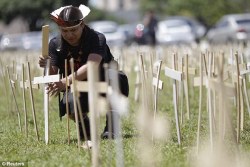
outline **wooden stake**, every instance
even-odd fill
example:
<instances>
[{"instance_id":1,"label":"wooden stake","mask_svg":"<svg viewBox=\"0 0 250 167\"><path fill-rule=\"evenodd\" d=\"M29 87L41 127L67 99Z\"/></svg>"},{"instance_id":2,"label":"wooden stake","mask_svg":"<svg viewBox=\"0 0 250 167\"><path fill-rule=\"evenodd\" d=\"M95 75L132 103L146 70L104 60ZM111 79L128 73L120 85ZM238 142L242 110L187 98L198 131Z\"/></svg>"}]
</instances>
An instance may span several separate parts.
<instances>
[{"instance_id":1,"label":"wooden stake","mask_svg":"<svg viewBox=\"0 0 250 167\"><path fill-rule=\"evenodd\" d=\"M22 133L21 119L19 110L16 98L14 91L14 89L12 85L12 81L11 80L8 66L6 67L9 81L9 84L11 88L12 96L13 96L16 109L18 120L19 128Z\"/></svg>"},{"instance_id":2,"label":"wooden stake","mask_svg":"<svg viewBox=\"0 0 250 167\"><path fill-rule=\"evenodd\" d=\"M203 93L202 95L203 91L202 92L203 88L203 56L205 55L201 54L200 57L200 84L199 91L200 89L199 94L199 107L198 122L197 137L197 155L199 152L200 136L201 119L202 105L202 97Z\"/></svg>"},{"instance_id":3,"label":"wooden stake","mask_svg":"<svg viewBox=\"0 0 250 167\"><path fill-rule=\"evenodd\" d=\"M186 99L186 103L187 115L188 121L190 118L190 113L189 108L190 110L189 104L190 106L189 102L190 104L189 99L189 79L188 75L189 77L188 68L188 56L186 53L185 58L185 72L184 87L185 95Z\"/></svg>"},{"instance_id":4,"label":"wooden stake","mask_svg":"<svg viewBox=\"0 0 250 167\"><path fill-rule=\"evenodd\" d=\"M73 88L71 88L71 91L73 91L73 95L74 99L73 97L74 108L75 120L77 135L78 150L80 151L80 145L81 147L80 139L79 124L78 112L77 108L76 99L75 97L77 97L76 92L77 94L76 90L75 81L74 63L74 59L72 57L70 61L71 68L72 82Z\"/></svg>"},{"instance_id":5,"label":"wooden stake","mask_svg":"<svg viewBox=\"0 0 250 167\"><path fill-rule=\"evenodd\" d=\"M49 140L49 94L46 92L47 84L45 84L44 89L44 115L45 133L45 143L48 144ZM49 27L50 26L46 25L42 27L42 56L45 58L49 57L48 56L48 50L49 32ZM44 70L44 75L47 76L50 74L50 61L47 61L46 68Z\"/></svg>"},{"instance_id":6,"label":"wooden stake","mask_svg":"<svg viewBox=\"0 0 250 167\"><path fill-rule=\"evenodd\" d=\"M27 120L27 112L26 103L25 90L25 86L24 77L25 79L24 74L24 64L22 64L22 87L23 87L22 91L23 99L23 103L24 117L25 129L25 133L26 137L28 137L28 133Z\"/></svg>"},{"instance_id":7,"label":"wooden stake","mask_svg":"<svg viewBox=\"0 0 250 167\"><path fill-rule=\"evenodd\" d=\"M68 67L67 62L68 64L67 59L65 59L65 71L66 85L66 90L65 94L66 98L66 106L67 120L67 127L68 141L68 146L70 143L70 134L69 119L69 111L68 96Z\"/></svg>"},{"instance_id":8,"label":"wooden stake","mask_svg":"<svg viewBox=\"0 0 250 167\"><path fill-rule=\"evenodd\" d=\"M159 80L160 76L162 61L160 60L156 62L155 65L155 66L157 70L156 71L156 75L157 76L153 77L154 98L154 122L155 120L157 110L158 100L158 93L159 89L162 89L163 87L163 83L160 79ZM154 137L152 133L152 140L154 140ZM153 69L152 72L154 75Z\"/></svg>"},{"instance_id":9,"label":"wooden stake","mask_svg":"<svg viewBox=\"0 0 250 167\"><path fill-rule=\"evenodd\" d=\"M240 75L239 69L238 54L238 52L236 52L235 55L236 66L237 82L236 81L237 89L237 138L236 140L238 144L240 141L240 126L241 122L240 124L241 114L241 108L240 103L241 105L240 92L240 86L239 73Z\"/></svg>"},{"instance_id":10,"label":"wooden stake","mask_svg":"<svg viewBox=\"0 0 250 167\"><path fill-rule=\"evenodd\" d=\"M213 150L214 143L213 140L214 136L213 138L213 119L212 104L212 95L210 87L209 82L207 83L208 89L207 88L208 96L208 104L209 120L209 124L210 138L210 142L211 150ZM208 72L208 79L211 79L211 74L212 76L211 72L212 64L211 65L212 61L212 56L209 56L209 61L208 59L209 64L208 69L209 67Z\"/></svg>"},{"instance_id":11,"label":"wooden stake","mask_svg":"<svg viewBox=\"0 0 250 167\"><path fill-rule=\"evenodd\" d=\"M35 130L37 139L39 142L39 135L37 126L36 117L35 107L33 97L33 90L31 85L32 85L31 81L30 66L28 61L27 63L27 70L28 76L27 74L28 78L28 81L30 86L29 91L31 103L32 111L32 113L34 125Z\"/></svg>"},{"instance_id":12,"label":"wooden stake","mask_svg":"<svg viewBox=\"0 0 250 167\"><path fill-rule=\"evenodd\" d=\"M182 72L177 71L175 70L176 68L176 62L175 58L176 58L175 56L177 55L173 54L172 63L173 69L171 69L167 67L165 67L165 75L173 79L173 98L174 108L176 124L177 135L178 139L178 143L180 146L181 142L181 133L179 125L179 118L177 102L177 88L176 81L181 81L182 79Z\"/></svg>"}]
</instances>

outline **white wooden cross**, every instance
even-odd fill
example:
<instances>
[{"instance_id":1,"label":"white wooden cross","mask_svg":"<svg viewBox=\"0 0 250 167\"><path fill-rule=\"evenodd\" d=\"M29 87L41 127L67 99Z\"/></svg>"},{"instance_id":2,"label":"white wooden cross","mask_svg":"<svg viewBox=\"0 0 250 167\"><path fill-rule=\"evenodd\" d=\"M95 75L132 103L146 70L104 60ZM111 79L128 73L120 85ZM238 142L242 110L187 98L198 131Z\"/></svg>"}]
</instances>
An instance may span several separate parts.
<instances>
[{"instance_id":1,"label":"white wooden cross","mask_svg":"<svg viewBox=\"0 0 250 167\"><path fill-rule=\"evenodd\" d=\"M179 86L179 91L181 99L180 105L181 107L180 111L181 113L181 123L183 123L183 113L182 109L183 101L183 94L182 87L184 87L184 93L186 101L187 118L189 121L190 117L190 108L189 91L189 75L195 75L196 73L196 68L189 67L188 56L188 54L185 54L184 58L182 58L181 61L180 69L178 69L182 72L183 76L182 80L183 81L179 82L180 88ZM184 59L184 62L183 60Z\"/></svg>"},{"instance_id":2,"label":"white wooden cross","mask_svg":"<svg viewBox=\"0 0 250 167\"><path fill-rule=\"evenodd\" d=\"M107 93L108 91L108 86L106 82L98 82L98 69L95 63L90 61L88 63L87 61L87 66L88 70L87 71L88 81L76 81L75 79L74 84L72 81L71 90L71 91L75 92L75 94L78 92L88 92L89 109L90 117L91 136L92 148L92 152L91 156L92 160L92 165L95 166L99 166L100 160L99 147L100 143L98 135L98 131L99 117L98 109L101 107L97 105L99 101L98 100L98 94L101 93ZM75 96L74 94L74 98L77 98L76 94ZM88 148L88 142L86 142ZM78 104L74 104L75 106ZM75 109L75 113L77 112Z\"/></svg>"},{"instance_id":3,"label":"white wooden cross","mask_svg":"<svg viewBox=\"0 0 250 167\"><path fill-rule=\"evenodd\" d=\"M173 54L172 63L173 69L169 68L170 67L165 67L165 75L171 78L172 80L173 78L173 96L174 110L175 114L176 126L178 140L178 144L181 144L181 133L179 125L179 118L177 102L177 85L176 81L182 81L183 76L182 72L176 70L176 63L175 58L176 58L175 56L177 55Z\"/></svg>"},{"instance_id":4,"label":"white wooden cross","mask_svg":"<svg viewBox=\"0 0 250 167\"><path fill-rule=\"evenodd\" d=\"M225 118L228 118L229 113L228 112L225 112L227 107L226 101L228 101L227 97L234 97L236 94L236 90L234 85L227 83L225 83L223 79L224 61L224 54L221 54L217 62L217 64L219 72L217 78L215 78L209 77L207 81L207 87L209 90L213 90L216 92L218 92L219 98L219 124L218 128L219 140L220 143L222 139L224 134L225 128ZM212 128L212 121L211 123L212 118L210 117L212 117L211 113L212 113L211 99L209 99L209 112L210 128ZM213 143L214 138L213 137L214 134L210 134L211 146L212 150L214 141ZM210 133L214 132L212 131L210 130Z\"/></svg>"},{"instance_id":5,"label":"white wooden cross","mask_svg":"<svg viewBox=\"0 0 250 167\"><path fill-rule=\"evenodd\" d=\"M162 90L163 88L163 83L161 79L160 81L160 74L162 65L162 61L160 60L158 61L156 61L153 66L154 69L152 69L153 77L152 86L153 84L153 88L154 104L153 103L154 111L154 122L155 120L157 111L158 99L158 95L159 89ZM152 140L154 140L154 136L152 133Z\"/></svg>"},{"instance_id":6,"label":"white wooden cross","mask_svg":"<svg viewBox=\"0 0 250 167\"><path fill-rule=\"evenodd\" d=\"M60 76L59 74L55 75L49 75L50 67L50 59L47 59L47 64L45 69L44 70L44 76L36 77L34 77L34 79L33 83L36 84L45 84L44 89L44 114L45 132L45 143L48 144L49 140L49 95L46 90L48 83L57 82L61 81L60 80ZM43 33L42 40L42 56L45 58L49 57L48 56L48 50L49 32L49 27L50 26L46 25L42 27L42 35Z\"/></svg>"},{"instance_id":7,"label":"white wooden cross","mask_svg":"<svg viewBox=\"0 0 250 167\"><path fill-rule=\"evenodd\" d=\"M246 75L250 72L248 68L247 70L247 66L248 65L244 64L242 53L241 56L241 63L239 63L239 54L237 51L234 56L234 60L233 58L229 59L231 64L231 69L232 77L232 82L237 85L237 97L236 101L237 113L237 131L239 130L243 131L244 127L244 109L245 107L244 102L246 103L248 112L250 115L250 108L247 90L246 77ZM237 137L237 141L239 141L240 137L240 132L238 132Z\"/></svg>"},{"instance_id":8,"label":"white wooden cross","mask_svg":"<svg viewBox=\"0 0 250 167\"><path fill-rule=\"evenodd\" d=\"M112 62L109 64L110 68L107 73L108 77L108 83L109 81L111 87L110 88L108 94L108 99L112 109L113 115L112 117L113 121L113 132L115 136L116 146L116 166L123 167L124 165L123 146L121 131L121 116L127 113L128 109L128 99L124 96L121 93L119 89L118 69L117 64L114 62Z\"/></svg>"}]
</instances>

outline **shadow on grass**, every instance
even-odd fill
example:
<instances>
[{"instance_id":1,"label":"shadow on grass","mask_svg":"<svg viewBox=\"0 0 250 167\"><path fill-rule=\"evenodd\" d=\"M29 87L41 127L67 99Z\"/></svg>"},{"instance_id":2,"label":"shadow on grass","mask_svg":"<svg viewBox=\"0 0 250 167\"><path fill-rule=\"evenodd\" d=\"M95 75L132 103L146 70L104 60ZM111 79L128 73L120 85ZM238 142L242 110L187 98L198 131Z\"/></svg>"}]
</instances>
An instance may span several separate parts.
<instances>
[{"instance_id":1,"label":"shadow on grass","mask_svg":"<svg viewBox=\"0 0 250 167\"><path fill-rule=\"evenodd\" d=\"M123 138L126 139L137 137L140 135L137 134L125 134L124 133Z\"/></svg>"}]
</instances>

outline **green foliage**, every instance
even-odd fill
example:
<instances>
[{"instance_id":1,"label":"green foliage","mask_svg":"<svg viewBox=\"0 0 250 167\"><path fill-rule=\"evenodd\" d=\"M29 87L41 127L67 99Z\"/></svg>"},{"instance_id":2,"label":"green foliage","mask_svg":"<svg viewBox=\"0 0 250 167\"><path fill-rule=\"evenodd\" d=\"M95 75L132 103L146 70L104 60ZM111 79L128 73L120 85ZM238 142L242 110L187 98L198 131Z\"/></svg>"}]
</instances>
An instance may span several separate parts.
<instances>
[{"instance_id":1,"label":"green foliage","mask_svg":"<svg viewBox=\"0 0 250 167\"><path fill-rule=\"evenodd\" d=\"M184 0L186 1L180 0L159 0L155 1L147 0L142 0L141 3L141 10L144 11L150 8L155 10L159 15L180 15L189 16L197 19L203 23L208 26L212 26L220 17L226 14L233 13L241 13L245 12L250 11L250 2L245 0Z\"/></svg>"},{"instance_id":2,"label":"green foliage","mask_svg":"<svg viewBox=\"0 0 250 167\"><path fill-rule=\"evenodd\" d=\"M40 29L42 25L38 25L39 22L44 22L42 21L48 19L49 13L58 8L59 7L71 4L77 6L79 6L79 4L88 4L88 0L79 1L73 0L57 0L53 1L49 0L21 0L23 1L15 0L10 0L12 1L6 0L1 0L0 3L0 19L7 23L7 24L17 17L21 17L25 19L28 23L31 31Z\"/></svg>"}]
</instances>

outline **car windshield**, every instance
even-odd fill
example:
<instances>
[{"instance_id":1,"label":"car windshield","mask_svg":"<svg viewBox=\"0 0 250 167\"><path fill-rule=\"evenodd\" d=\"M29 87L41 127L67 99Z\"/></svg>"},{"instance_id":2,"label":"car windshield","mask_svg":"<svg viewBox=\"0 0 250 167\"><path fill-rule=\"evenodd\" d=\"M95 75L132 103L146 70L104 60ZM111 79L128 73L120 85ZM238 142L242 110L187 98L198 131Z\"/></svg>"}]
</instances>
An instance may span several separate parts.
<instances>
[{"instance_id":1,"label":"car windshield","mask_svg":"<svg viewBox=\"0 0 250 167\"><path fill-rule=\"evenodd\" d=\"M238 23L236 24L242 25L246 24L250 24L250 19L241 19L243 20L239 20L235 21Z\"/></svg>"},{"instance_id":2,"label":"car windshield","mask_svg":"<svg viewBox=\"0 0 250 167\"><path fill-rule=\"evenodd\" d=\"M118 27L117 26L115 23L111 22L93 22L95 23L91 23L89 24L91 28L95 29L97 31L104 33L112 33L116 32Z\"/></svg>"},{"instance_id":3,"label":"car windshield","mask_svg":"<svg viewBox=\"0 0 250 167\"><path fill-rule=\"evenodd\" d=\"M188 24L186 22L177 20L172 20L174 21L168 21L164 24L168 27L166 28L174 28L183 26L187 26Z\"/></svg>"}]
</instances>

